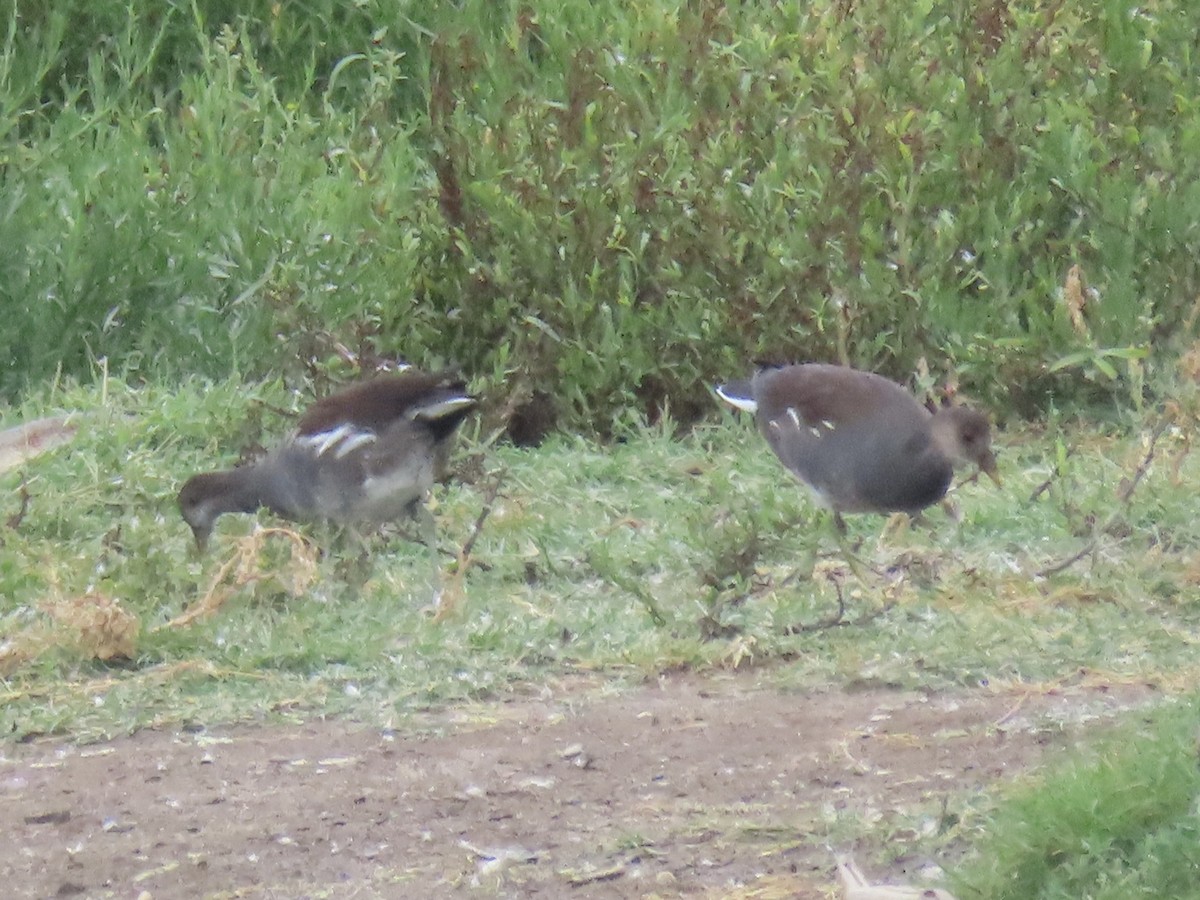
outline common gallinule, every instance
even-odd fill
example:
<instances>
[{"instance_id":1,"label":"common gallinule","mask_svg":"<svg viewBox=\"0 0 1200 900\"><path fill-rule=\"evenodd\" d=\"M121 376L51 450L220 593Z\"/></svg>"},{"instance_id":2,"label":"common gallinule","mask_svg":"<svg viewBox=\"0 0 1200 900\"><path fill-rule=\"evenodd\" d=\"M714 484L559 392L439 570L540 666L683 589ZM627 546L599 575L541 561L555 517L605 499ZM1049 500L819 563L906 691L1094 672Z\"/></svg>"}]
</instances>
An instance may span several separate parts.
<instances>
[{"instance_id":1,"label":"common gallinule","mask_svg":"<svg viewBox=\"0 0 1200 900\"><path fill-rule=\"evenodd\" d=\"M413 515L418 518L432 553L433 519L423 503L439 469L444 466L455 429L477 403L457 373L406 373L382 376L348 388L316 402L303 414L294 432L267 455L253 463L233 469L193 475L178 494L179 507L201 550L205 547L218 517L229 512L253 512L261 506L293 521L325 520L349 525L382 523Z\"/></svg>"},{"instance_id":2,"label":"common gallinule","mask_svg":"<svg viewBox=\"0 0 1200 900\"><path fill-rule=\"evenodd\" d=\"M751 379L719 386L716 393L735 407L754 413L760 430L784 466L811 488L820 503L834 511L839 531L844 530L841 513L916 513L945 497L956 463L972 462L999 484L988 419L977 410L952 406L931 413L903 387L879 375L840 366L813 363L761 369Z\"/></svg>"}]
</instances>

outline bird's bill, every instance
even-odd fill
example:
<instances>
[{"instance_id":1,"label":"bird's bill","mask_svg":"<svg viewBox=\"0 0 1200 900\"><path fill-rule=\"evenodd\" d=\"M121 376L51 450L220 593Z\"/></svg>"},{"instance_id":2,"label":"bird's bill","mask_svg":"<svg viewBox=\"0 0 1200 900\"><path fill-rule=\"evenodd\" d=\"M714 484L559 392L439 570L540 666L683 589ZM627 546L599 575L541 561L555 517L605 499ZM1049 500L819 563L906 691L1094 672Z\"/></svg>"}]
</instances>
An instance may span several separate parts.
<instances>
[{"instance_id":1,"label":"bird's bill","mask_svg":"<svg viewBox=\"0 0 1200 900\"><path fill-rule=\"evenodd\" d=\"M1002 481L994 455L989 452L980 463L980 470L984 472L992 481L998 487L1002 487Z\"/></svg>"},{"instance_id":2,"label":"bird's bill","mask_svg":"<svg viewBox=\"0 0 1200 900\"><path fill-rule=\"evenodd\" d=\"M195 551L197 555L204 554L207 550L211 529L205 528L201 526L192 526L192 530L195 543Z\"/></svg>"}]
</instances>

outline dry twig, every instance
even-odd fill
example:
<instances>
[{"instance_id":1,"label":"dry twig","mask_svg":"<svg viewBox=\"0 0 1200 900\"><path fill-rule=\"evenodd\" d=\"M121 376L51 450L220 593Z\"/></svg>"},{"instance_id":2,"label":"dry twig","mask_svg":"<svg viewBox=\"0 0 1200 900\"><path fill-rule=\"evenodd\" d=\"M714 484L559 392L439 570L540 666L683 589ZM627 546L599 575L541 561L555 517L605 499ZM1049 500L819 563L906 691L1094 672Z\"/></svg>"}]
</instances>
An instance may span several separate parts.
<instances>
[{"instance_id":1,"label":"dry twig","mask_svg":"<svg viewBox=\"0 0 1200 900\"><path fill-rule=\"evenodd\" d=\"M16 530L20 525L27 514L31 498L28 488L27 478L23 477L19 490L20 505L17 511L6 520L6 526L11 530Z\"/></svg>"},{"instance_id":2,"label":"dry twig","mask_svg":"<svg viewBox=\"0 0 1200 900\"><path fill-rule=\"evenodd\" d=\"M833 572L826 577L834 585L838 602L838 609L825 619L810 623L799 623L783 627L783 633L789 635L815 632L843 626L860 626L875 620L887 612L895 605L894 601L885 603L876 609L866 612L854 619L845 619L846 605L840 577Z\"/></svg>"},{"instance_id":3,"label":"dry twig","mask_svg":"<svg viewBox=\"0 0 1200 900\"><path fill-rule=\"evenodd\" d=\"M1054 481L1061 477L1062 472L1060 466L1057 462L1049 477L1039 485L1030 495L1029 502L1034 502L1053 485ZM1067 447L1065 454L1065 458L1069 458L1075 450L1071 447Z\"/></svg>"},{"instance_id":4,"label":"dry twig","mask_svg":"<svg viewBox=\"0 0 1200 900\"><path fill-rule=\"evenodd\" d=\"M1170 418L1164 417L1155 427L1150 434L1147 450L1132 477L1123 483L1117 492L1119 505L1101 525L1093 526L1091 536L1085 545L1077 552L1034 573L1036 577L1048 577L1063 571L1081 559L1094 553L1099 547L1099 535L1106 533L1128 509L1135 491L1148 472L1156 454L1158 441L1173 422Z\"/></svg>"},{"instance_id":5,"label":"dry twig","mask_svg":"<svg viewBox=\"0 0 1200 900\"><path fill-rule=\"evenodd\" d=\"M434 621L443 621L457 608L463 593L463 585L466 573L473 560L472 551L494 507L507 474L507 469L500 469L493 473L490 483L485 492L482 506L473 524L471 533L458 552L455 571L437 607Z\"/></svg>"}]
</instances>

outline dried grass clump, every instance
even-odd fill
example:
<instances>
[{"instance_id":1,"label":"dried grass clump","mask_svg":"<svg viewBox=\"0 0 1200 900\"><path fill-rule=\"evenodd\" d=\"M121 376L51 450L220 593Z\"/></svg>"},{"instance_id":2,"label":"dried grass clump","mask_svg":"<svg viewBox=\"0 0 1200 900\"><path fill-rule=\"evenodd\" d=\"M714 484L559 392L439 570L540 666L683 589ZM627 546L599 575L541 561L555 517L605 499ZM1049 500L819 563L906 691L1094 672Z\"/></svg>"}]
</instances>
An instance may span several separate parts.
<instances>
[{"instance_id":1,"label":"dried grass clump","mask_svg":"<svg viewBox=\"0 0 1200 900\"><path fill-rule=\"evenodd\" d=\"M33 642L27 639L27 635L21 634L0 643L0 677L7 677L24 666L39 654Z\"/></svg>"},{"instance_id":2,"label":"dried grass clump","mask_svg":"<svg viewBox=\"0 0 1200 900\"><path fill-rule=\"evenodd\" d=\"M96 592L91 592L81 595L48 602L41 607L54 621L62 639L55 643L71 645L88 658L106 661L114 659L132 659L136 652L137 639L140 632L140 619L122 606L119 600Z\"/></svg>"},{"instance_id":3,"label":"dried grass clump","mask_svg":"<svg viewBox=\"0 0 1200 900\"><path fill-rule=\"evenodd\" d=\"M46 599L38 608L50 618L49 622L42 620L11 636L0 645L0 676L7 676L36 660L47 652L56 648L66 648L86 659L109 660L134 658L140 629L140 620L116 599L96 592L81 595Z\"/></svg>"},{"instance_id":4,"label":"dried grass clump","mask_svg":"<svg viewBox=\"0 0 1200 900\"><path fill-rule=\"evenodd\" d=\"M287 528L274 527L259 529L235 542L233 554L221 566L211 580L203 596L178 616L161 627L174 628L189 625L197 619L217 612L237 591L249 585L266 580L272 580L284 591L294 597L304 594L318 578L317 564L318 554L315 545L305 537ZM281 568L267 568L262 564L269 537L282 536L289 542L290 556L287 565Z\"/></svg>"}]
</instances>

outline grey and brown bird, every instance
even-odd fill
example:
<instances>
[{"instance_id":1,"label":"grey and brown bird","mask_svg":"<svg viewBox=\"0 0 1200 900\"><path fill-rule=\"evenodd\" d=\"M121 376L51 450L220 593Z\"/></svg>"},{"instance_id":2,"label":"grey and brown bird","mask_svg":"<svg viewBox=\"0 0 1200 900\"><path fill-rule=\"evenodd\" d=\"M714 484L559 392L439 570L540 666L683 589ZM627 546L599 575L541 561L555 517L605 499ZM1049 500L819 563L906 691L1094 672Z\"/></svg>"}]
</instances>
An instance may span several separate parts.
<instances>
[{"instance_id":1,"label":"grey and brown bird","mask_svg":"<svg viewBox=\"0 0 1200 900\"><path fill-rule=\"evenodd\" d=\"M751 379L718 386L717 395L736 407L754 414L760 431L784 466L811 489L820 503L834 511L839 530L844 529L841 513L917 513L946 496L956 464L972 462L999 484L996 462L991 447L991 429L986 415L966 407L950 406L931 414L907 389L879 375L841 366L811 363L760 369Z\"/></svg>"},{"instance_id":2,"label":"grey and brown bird","mask_svg":"<svg viewBox=\"0 0 1200 900\"><path fill-rule=\"evenodd\" d=\"M193 475L178 494L179 507L199 546L203 550L220 515L233 512L250 513L263 507L292 521L326 521L347 525L376 525L412 516L421 522L424 539L432 546L434 520L423 504L440 470L444 467L456 429L477 403L458 374L409 372L369 380L319 400L302 415L294 432L259 460L241 467Z\"/></svg>"}]
</instances>

